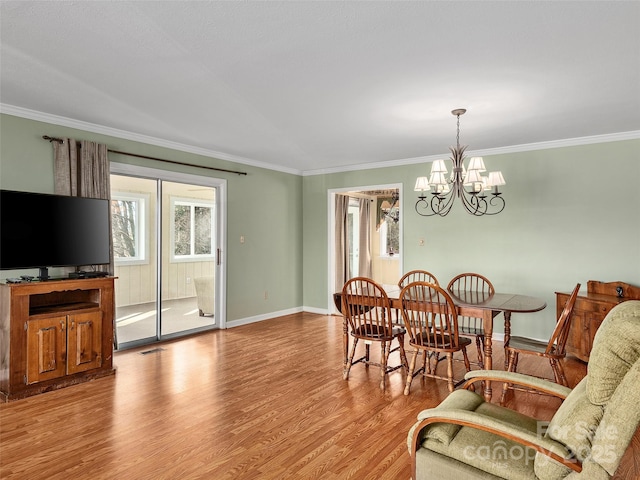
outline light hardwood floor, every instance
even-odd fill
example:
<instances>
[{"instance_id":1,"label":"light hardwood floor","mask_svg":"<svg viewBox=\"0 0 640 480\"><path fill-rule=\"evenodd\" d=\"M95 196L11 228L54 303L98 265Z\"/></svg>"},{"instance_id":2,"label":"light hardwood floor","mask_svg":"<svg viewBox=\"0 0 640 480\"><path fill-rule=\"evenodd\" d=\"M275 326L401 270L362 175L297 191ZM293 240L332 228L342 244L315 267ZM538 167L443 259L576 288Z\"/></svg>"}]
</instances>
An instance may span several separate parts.
<instances>
[{"instance_id":1,"label":"light hardwood floor","mask_svg":"<svg viewBox=\"0 0 640 480\"><path fill-rule=\"evenodd\" d=\"M158 345L115 353L116 375L0 406L0 479L218 479L409 479L410 463L405 436L420 410L434 406L447 396L446 381L415 378L410 397L403 396L403 377L400 370L390 374L386 392L379 391L378 369L354 365L349 381L342 381L342 320L338 317L301 313L222 331L210 332ZM514 400L523 412L548 419L560 403L556 400L516 392ZM637 444L634 451L629 450L617 478L638 478L639 467L634 462L640 451ZM585 374L584 364L569 359L564 366L572 385ZM530 362L522 360L520 370L540 374L550 374L549 366L535 359ZM502 365L501 345L496 343L494 365Z\"/></svg>"}]
</instances>

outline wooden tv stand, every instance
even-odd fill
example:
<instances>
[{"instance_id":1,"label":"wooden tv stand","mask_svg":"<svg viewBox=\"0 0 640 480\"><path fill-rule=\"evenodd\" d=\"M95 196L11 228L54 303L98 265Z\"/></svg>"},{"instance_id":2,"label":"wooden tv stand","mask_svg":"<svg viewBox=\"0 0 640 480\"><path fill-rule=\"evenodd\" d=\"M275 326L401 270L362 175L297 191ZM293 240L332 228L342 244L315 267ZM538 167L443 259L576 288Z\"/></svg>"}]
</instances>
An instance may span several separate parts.
<instances>
[{"instance_id":1,"label":"wooden tv stand","mask_svg":"<svg viewBox=\"0 0 640 480\"><path fill-rule=\"evenodd\" d=\"M5 401L22 398L76 384L115 373L113 362L114 277L54 280L28 283L0 284L0 399Z\"/></svg>"}]
</instances>

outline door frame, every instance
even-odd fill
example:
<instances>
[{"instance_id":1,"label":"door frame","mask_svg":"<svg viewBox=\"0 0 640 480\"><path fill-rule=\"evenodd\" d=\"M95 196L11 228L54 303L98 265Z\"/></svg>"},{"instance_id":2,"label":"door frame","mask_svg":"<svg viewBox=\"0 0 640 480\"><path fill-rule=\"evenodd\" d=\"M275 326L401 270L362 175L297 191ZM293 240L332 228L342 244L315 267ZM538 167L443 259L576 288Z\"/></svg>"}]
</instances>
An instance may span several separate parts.
<instances>
[{"instance_id":1,"label":"door frame","mask_svg":"<svg viewBox=\"0 0 640 480\"><path fill-rule=\"evenodd\" d=\"M327 241L328 247L328 264L327 268L328 274L328 293L327 302L329 314L338 314L333 298L333 294L340 287L335 285L335 198L337 194L353 191L363 192L375 190L397 189L401 200L399 208L400 217L399 222L399 242L401 246L401 260L399 263L399 279L404 268L404 260L403 221L404 217L403 212L403 183L394 183L392 184L386 184L346 187L331 189L327 189L328 237Z\"/></svg>"},{"instance_id":2,"label":"door frame","mask_svg":"<svg viewBox=\"0 0 640 480\"><path fill-rule=\"evenodd\" d=\"M217 215L216 232L217 236L216 240L219 251L215 267L215 312L214 317L216 321L213 329L226 329L226 260L227 216L227 180L212 177L176 172L154 168L111 162L110 167L110 174L131 176L180 183L187 183L216 189L216 209ZM161 279L158 274L158 291L160 291ZM161 257L160 255L157 268L161 269ZM157 215L161 215L158 209Z\"/></svg>"}]
</instances>

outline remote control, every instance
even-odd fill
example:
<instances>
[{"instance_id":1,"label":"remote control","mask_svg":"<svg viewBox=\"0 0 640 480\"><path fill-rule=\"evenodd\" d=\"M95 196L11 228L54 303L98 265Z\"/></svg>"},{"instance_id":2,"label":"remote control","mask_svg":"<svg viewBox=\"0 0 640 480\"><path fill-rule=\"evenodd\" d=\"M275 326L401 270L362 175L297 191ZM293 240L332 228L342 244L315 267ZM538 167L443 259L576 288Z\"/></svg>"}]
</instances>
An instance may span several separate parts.
<instances>
[{"instance_id":1,"label":"remote control","mask_svg":"<svg viewBox=\"0 0 640 480\"><path fill-rule=\"evenodd\" d=\"M25 281L30 282L32 281L34 277L33 276L25 275L21 275L20 278Z\"/></svg>"},{"instance_id":2,"label":"remote control","mask_svg":"<svg viewBox=\"0 0 640 480\"><path fill-rule=\"evenodd\" d=\"M20 283L23 281L19 278L7 278L6 281L8 283Z\"/></svg>"}]
</instances>

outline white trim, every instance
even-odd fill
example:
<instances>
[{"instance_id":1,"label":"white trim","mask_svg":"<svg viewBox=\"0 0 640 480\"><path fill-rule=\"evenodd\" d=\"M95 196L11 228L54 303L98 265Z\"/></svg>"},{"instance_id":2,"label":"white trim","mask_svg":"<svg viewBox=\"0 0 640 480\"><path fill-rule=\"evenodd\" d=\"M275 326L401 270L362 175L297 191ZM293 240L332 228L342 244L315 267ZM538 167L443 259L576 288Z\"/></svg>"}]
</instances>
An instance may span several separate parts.
<instances>
[{"instance_id":1,"label":"white trim","mask_svg":"<svg viewBox=\"0 0 640 480\"><path fill-rule=\"evenodd\" d=\"M0 104L0 113L91 132L167 148L203 156L295 175L310 176L409 165L429 162L451 155L448 153L434 155L336 167L303 171L221 152L179 143L99 125L1 103ZM482 150L467 151L467 155L472 156L492 155L577 146L628 140L640 139L640 130L573 138L542 142L500 147Z\"/></svg>"},{"instance_id":2,"label":"white trim","mask_svg":"<svg viewBox=\"0 0 640 480\"><path fill-rule=\"evenodd\" d=\"M304 306L303 305L302 310L304 312L321 315L326 315L328 316L333 315L328 309L318 308L316 307ZM339 314L335 314L336 316Z\"/></svg>"},{"instance_id":3,"label":"white trim","mask_svg":"<svg viewBox=\"0 0 640 480\"><path fill-rule=\"evenodd\" d=\"M16 116L33 120L110 136L162 147L240 164L297 175L301 175L303 171L275 165L264 162L213 150L193 146L127 131L82 121L5 104L0 104L0 113Z\"/></svg>"},{"instance_id":4,"label":"white trim","mask_svg":"<svg viewBox=\"0 0 640 480\"><path fill-rule=\"evenodd\" d=\"M464 153L469 157L474 156L484 156L523 152L585 145L629 140L640 139L640 130L617 133L598 135L550 141L493 148L481 150L468 150ZM431 162L440 159L450 157L450 152L442 154L385 161L313 170L307 170L302 173L303 176L310 176L355 171L393 167Z\"/></svg>"},{"instance_id":5,"label":"white trim","mask_svg":"<svg viewBox=\"0 0 640 480\"><path fill-rule=\"evenodd\" d=\"M215 202L204 199L182 197L169 195L170 223L169 229L170 233L169 259L170 263L188 263L198 261L205 261L215 259L216 253L212 247L217 243L216 240L215 224L211 223L211 243L209 246L212 252L208 254L194 254L195 247L194 241L196 225L192 223L192 229L190 233L190 249L191 253L187 255L175 255L175 206L182 204L190 207L190 214L191 220L194 220L195 212L194 207L207 208L212 211L211 216L211 221L215 223Z\"/></svg>"},{"instance_id":6,"label":"white trim","mask_svg":"<svg viewBox=\"0 0 640 480\"><path fill-rule=\"evenodd\" d=\"M332 314L337 313L334 305L333 296L334 291L341 287L335 286L334 264L335 260L335 243L334 239L335 235L335 195L341 193L352 191L364 191L394 189L398 189L400 200L399 212L400 212L399 228L400 260L398 263L399 267L399 279L404 269L404 257L402 253L404 250L404 231L403 224L404 218L403 183L393 183L389 184L358 186L344 187L327 190L327 208L328 226L327 230L328 234L327 240L328 250L327 269L328 275L327 282L327 307L326 314Z\"/></svg>"},{"instance_id":7,"label":"white trim","mask_svg":"<svg viewBox=\"0 0 640 480\"><path fill-rule=\"evenodd\" d=\"M289 309L268 313L258 315L230 321L226 323L226 328L231 328L249 324L263 321L273 319L279 317L303 312L303 307L295 307Z\"/></svg>"},{"instance_id":8,"label":"white trim","mask_svg":"<svg viewBox=\"0 0 640 480\"><path fill-rule=\"evenodd\" d=\"M146 234L146 229L149 216L150 200L150 195L146 193L112 190L112 194L111 201L131 201L136 202L137 206L135 225L137 238L136 239L136 257L116 257L114 254L114 266L149 265L149 240Z\"/></svg>"}]
</instances>

